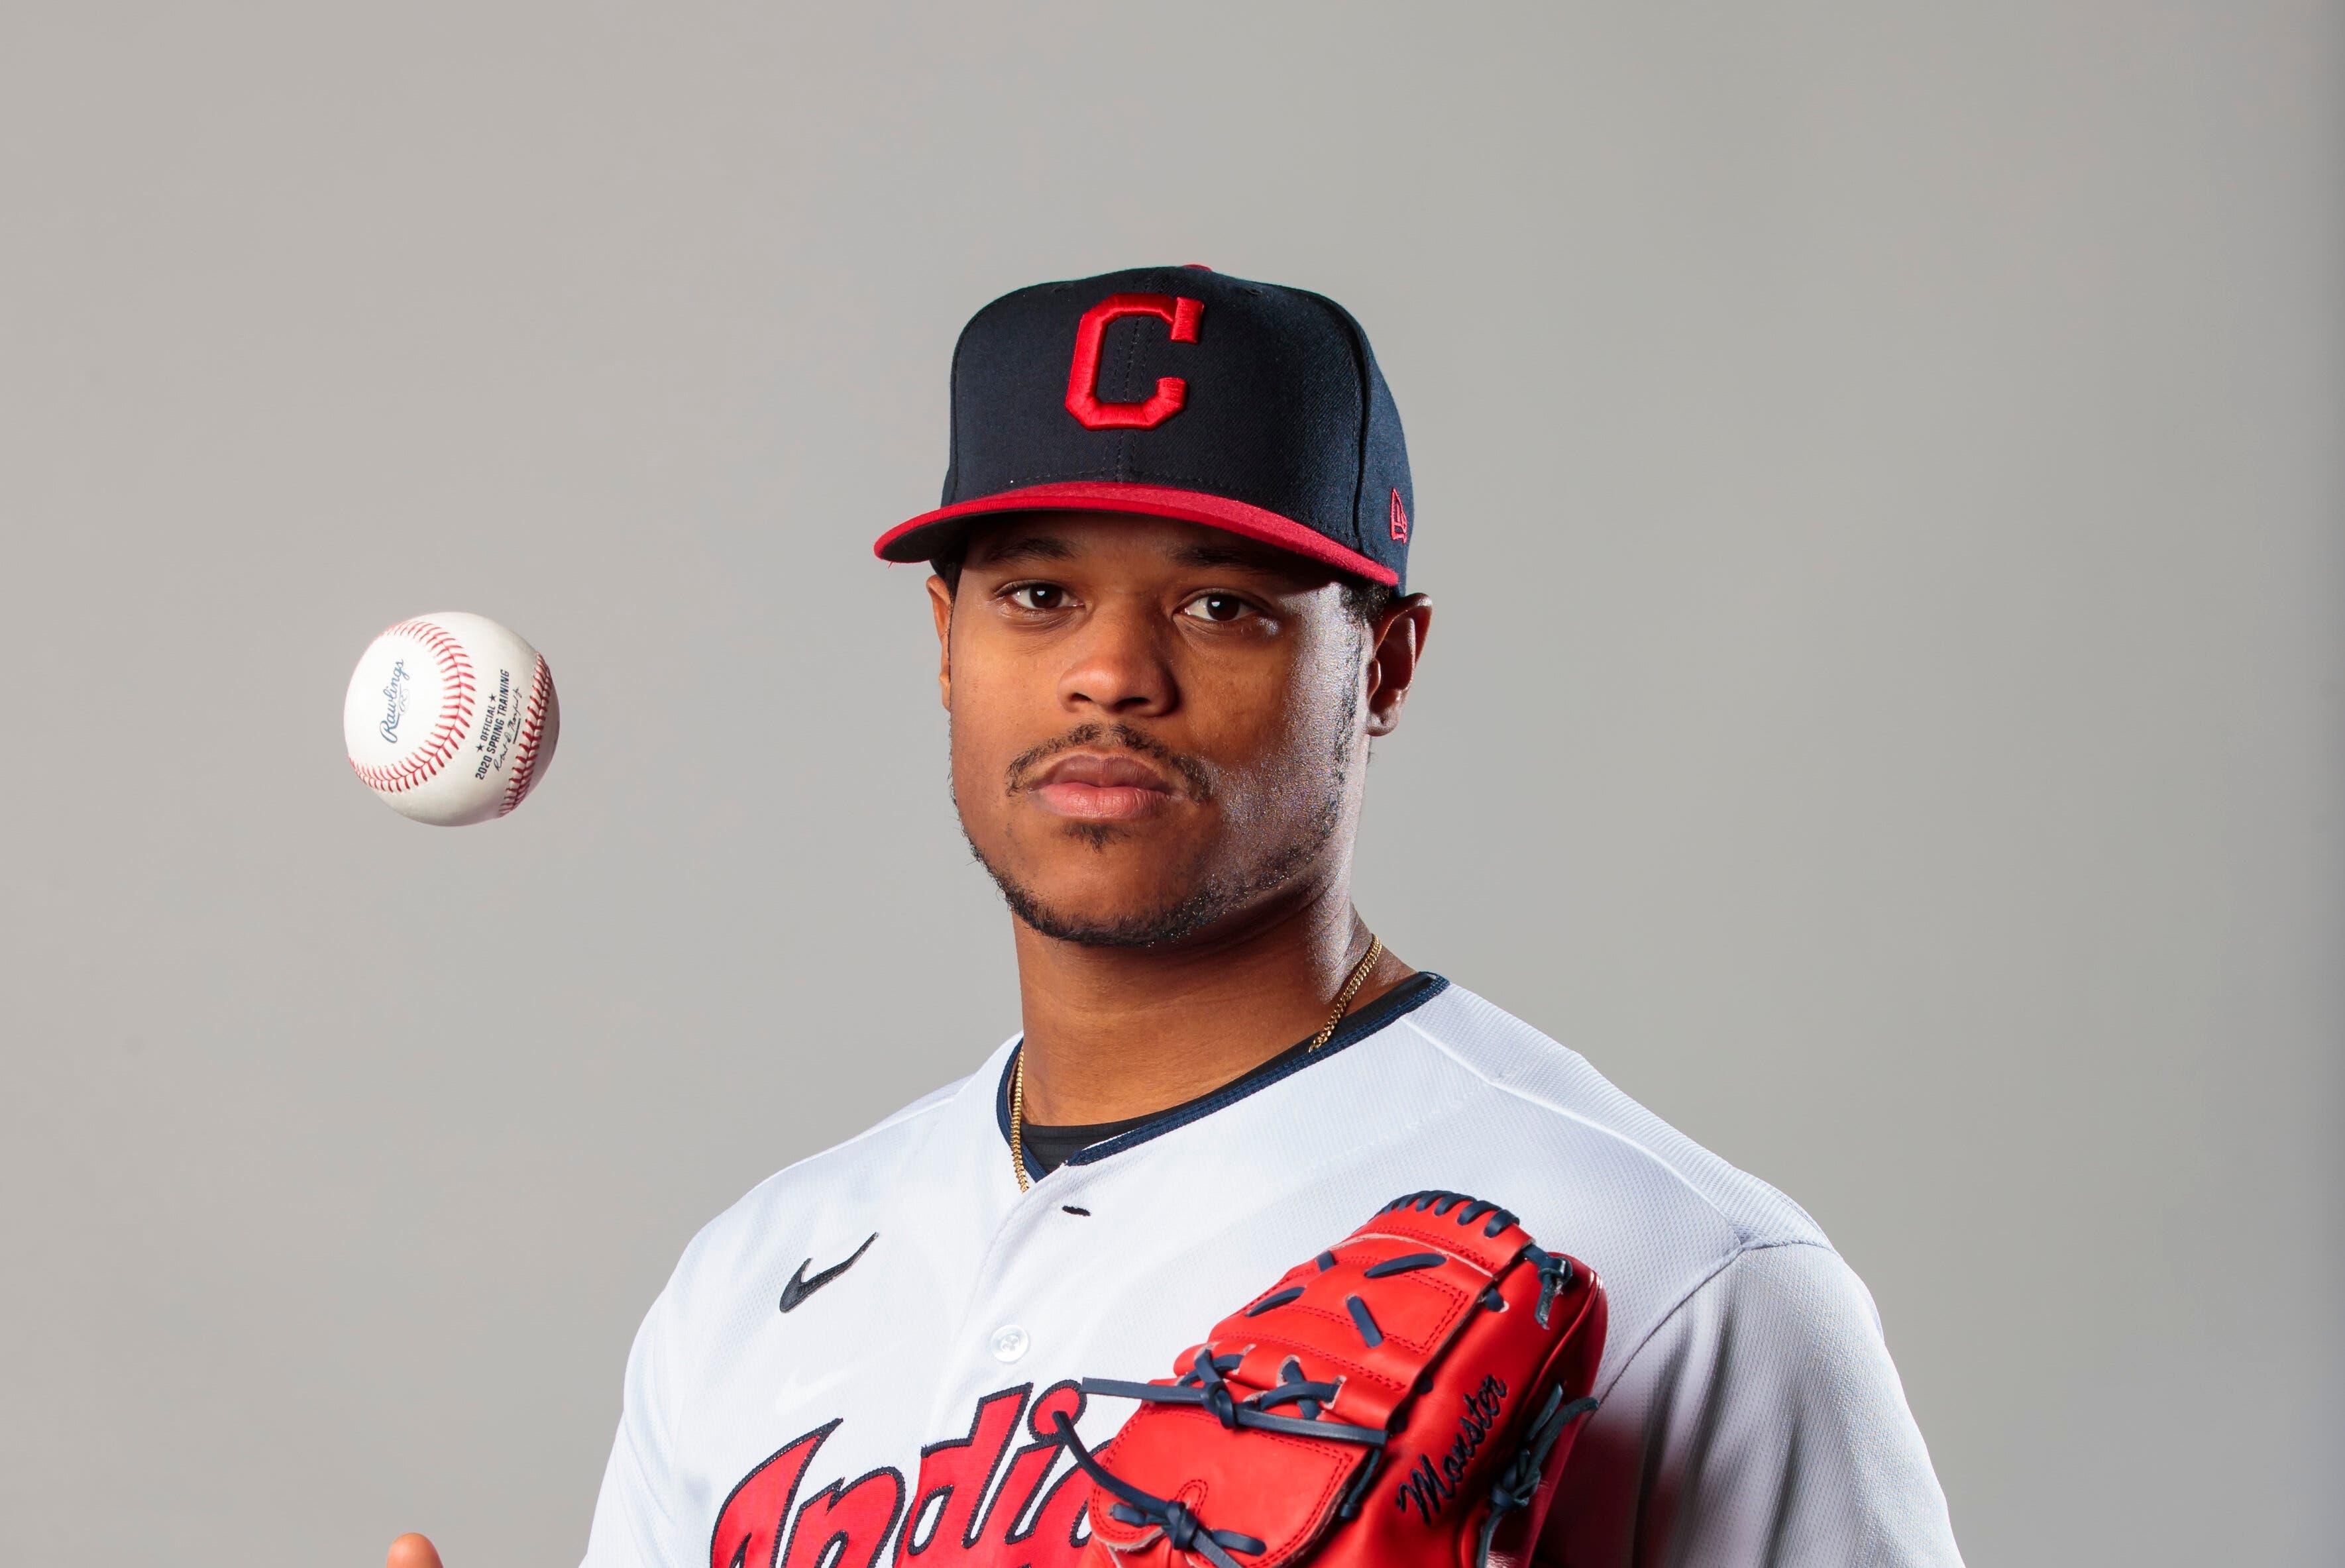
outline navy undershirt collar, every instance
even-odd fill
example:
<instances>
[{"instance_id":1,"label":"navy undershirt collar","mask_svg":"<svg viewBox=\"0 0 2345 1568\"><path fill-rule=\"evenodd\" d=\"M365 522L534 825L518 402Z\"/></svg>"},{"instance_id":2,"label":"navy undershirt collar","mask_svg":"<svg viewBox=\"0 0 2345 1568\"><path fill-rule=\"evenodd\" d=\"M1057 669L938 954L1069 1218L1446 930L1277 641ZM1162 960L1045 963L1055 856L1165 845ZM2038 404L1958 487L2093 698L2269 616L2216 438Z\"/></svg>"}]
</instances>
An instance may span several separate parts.
<instances>
[{"instance_id":1,"label":"navy undershirt collar","mask_svg":"<svg viewBox=\"0 0 2345 1568\"><path fill-rule=\"evenodd\" d=\"M1313 1051L1308 1038L1298 1042L1223 1086L1174 1107L1140 1118L1103 1124L1071 1125L1024 1124L1021 1130L1029 1177L1038 1180L1059 1162L1038 1160L1035 1140L1056 1148L1074 1148L1062 1162L1072 1165L1092 1164L1221 1109L1363 1039L1435 996L1449 985L1445 976L1421 970L1372 1002L1347 1015L1325 1045ZM1008 1142L1010 1079L1019 1047L1014 1046L1004 1064L997 1088L997 1122L1006 1148Z\"/></svg>"}]
</instances>

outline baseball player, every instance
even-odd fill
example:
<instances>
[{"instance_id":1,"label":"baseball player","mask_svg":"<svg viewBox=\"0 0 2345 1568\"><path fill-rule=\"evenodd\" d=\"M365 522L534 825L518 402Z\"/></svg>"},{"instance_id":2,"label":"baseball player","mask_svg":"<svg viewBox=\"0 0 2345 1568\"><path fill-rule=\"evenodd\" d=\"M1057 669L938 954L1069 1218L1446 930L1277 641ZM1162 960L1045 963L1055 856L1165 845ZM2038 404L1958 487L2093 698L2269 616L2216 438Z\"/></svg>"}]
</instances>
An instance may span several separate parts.
<instances>
[{"instance_id":1,"label":"baseball player","mask_svg":"<svg viewBox=\"0 0 2345 1568\"><path fill-rule=\"evenodd\" d=\"M951 369L951 447L941 506L879 536L882 560L927 562L956 809L1012 916L1023 1025L959 1078L764 1182L695 1237L640 1327L584 1560L590 1568L1065 1568L1090 1562L1254 1568L1349 1555L1365 1563L1958 1563L1944 1502L1863 1286L1797 1204L1681 1137L1565 1047L1454 980L1386 948L1348 892L1369 742L1398 726L1432 619L1405 574L1416 511L1398 414L1359 324L1325 297L1189 267L1154 267L1020 289L982 309L962 332ZM393 1568L438 1561L414 1535L393 1547Z\"/></svg>"}]
</instances>

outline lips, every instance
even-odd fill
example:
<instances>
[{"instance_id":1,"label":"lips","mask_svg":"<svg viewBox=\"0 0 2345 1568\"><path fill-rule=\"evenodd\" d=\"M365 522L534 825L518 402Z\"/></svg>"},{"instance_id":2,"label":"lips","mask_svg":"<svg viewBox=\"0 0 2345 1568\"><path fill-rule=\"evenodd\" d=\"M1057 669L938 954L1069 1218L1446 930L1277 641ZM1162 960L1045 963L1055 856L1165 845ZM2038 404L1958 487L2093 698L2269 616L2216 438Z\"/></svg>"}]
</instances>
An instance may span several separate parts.
<instances>
[{"instance_id":1,"label":"lips","mask_svg":"<svg viewBox=\"0 0 2345 1568\"><path fill-rule=\"evenodd\" d=\"M1180 798L1180 791L1164 774L1130 755L1074 752L1056 758L1022 788L1047 809L1064 816L1089 821L1134 820L1162 812Z\"/></svg>"}]
</instances>

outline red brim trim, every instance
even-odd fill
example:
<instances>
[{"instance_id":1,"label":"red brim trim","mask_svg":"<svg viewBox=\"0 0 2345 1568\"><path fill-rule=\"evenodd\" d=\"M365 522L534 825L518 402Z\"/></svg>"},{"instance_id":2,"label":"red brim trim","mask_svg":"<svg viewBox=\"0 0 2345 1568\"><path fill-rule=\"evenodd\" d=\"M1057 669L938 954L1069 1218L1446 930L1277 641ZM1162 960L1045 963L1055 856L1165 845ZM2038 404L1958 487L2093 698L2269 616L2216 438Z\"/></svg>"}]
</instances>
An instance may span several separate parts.
<instances>
[{"instance_id":1,"label":"red brim trim","mask_svg":"<svg viewBox=\"0 0 2345 1568\"><path fill-rule=\"evenodd\" d=\"M1283 549L1336 570L1393 587L1398 583L1398 572L1278 513L1210 493L1165 486L1109 482L1067 482L1031 486L963 501L915 517L886 531L874 543L874 554L885 561L906 562L932 559L950 531L945 525L976 516L1010 511L1096 511L1159 517L1219 529Z\"/></svg>"}]
</instances>

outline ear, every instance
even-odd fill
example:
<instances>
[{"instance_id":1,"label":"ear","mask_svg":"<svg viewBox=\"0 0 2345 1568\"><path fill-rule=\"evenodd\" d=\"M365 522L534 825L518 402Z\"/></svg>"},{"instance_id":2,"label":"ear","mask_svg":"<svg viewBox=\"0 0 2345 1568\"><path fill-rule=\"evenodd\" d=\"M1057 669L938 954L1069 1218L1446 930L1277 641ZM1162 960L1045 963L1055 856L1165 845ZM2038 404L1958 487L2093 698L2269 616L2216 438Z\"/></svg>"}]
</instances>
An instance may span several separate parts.
<instances>
[{"instance_id":1,"label":"ear","mask_svg":"<svg viewBox=\"0 0 2345 1568\"><path fill-rule=\"evenodd\" d=\"M954 593L940 576L931 575L926 584L930 600L936 632L939 646L939 683L940 703L949 712L950 708L950 627Z\"/></svg>"},{"instance_id":2,"label":"ear","mask_svg":"<svg viewBox=\"0 0 2345 1568\"><path fill-rule=\"evenodd\" d=\"M1369 632L1370 646L1366 666L1367 684L1365 733L1372 737L1386 734L1395 730L1419 663L1429 628L1432 608L1429 597L1420 592L1399 600L1379 617Z\"/></svg>"}]
</instances>

